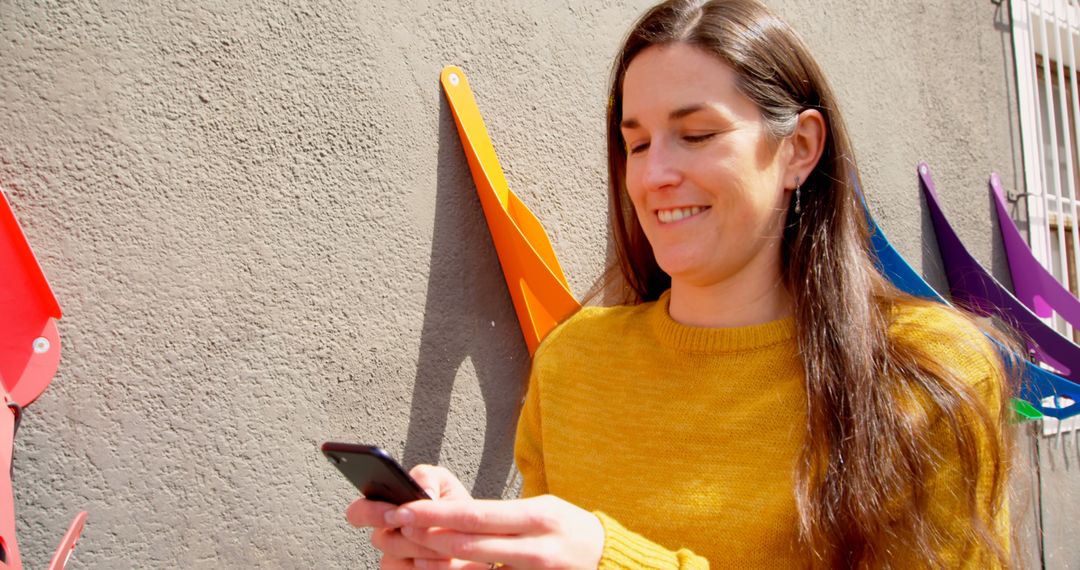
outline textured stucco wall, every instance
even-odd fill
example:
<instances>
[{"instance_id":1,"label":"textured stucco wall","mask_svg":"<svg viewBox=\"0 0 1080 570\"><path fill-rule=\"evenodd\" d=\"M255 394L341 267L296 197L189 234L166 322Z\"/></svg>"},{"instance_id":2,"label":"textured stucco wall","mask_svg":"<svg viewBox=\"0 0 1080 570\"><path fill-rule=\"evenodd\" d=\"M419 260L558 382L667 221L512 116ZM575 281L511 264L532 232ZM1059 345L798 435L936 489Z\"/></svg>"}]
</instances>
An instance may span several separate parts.
<instances>
[{"instance_id":1,"label":"textured stucco wall","mask_svg":"<svg viewBox=\"0 0 1080 570\"><path fill-rule=\"evenodd\" d=\"M375 559L360 533L344 525L342 511L354 492L315 450L326 438L379 443L408 464L437 461L455 469L478 496L513 494L512 433L527 357L448 109L436 81L442 65L456 62L467 71L511 186L545 223L576 294L586 292L606 258L602 117L610 56L645 0L618 2L249 2L157 3L3 0L0 4L0 178L65 310L61 369L52 386L28 412L16 444L15 485L23 556L32 567L43 567L73 512L86 508L91 517L74 562L81 568L167 567L188 561L198 567L369 568ZM1001 172L1008 186L1021 184L1007 21L993 2L790 1L771 3L807 37L837 88L855 141L872 209L903 254L943 283L915 177L916 160L930 160L946 207L962 236L986 264L1001 265L984 184L991 168Z\"/></svg>"}]
</instances>

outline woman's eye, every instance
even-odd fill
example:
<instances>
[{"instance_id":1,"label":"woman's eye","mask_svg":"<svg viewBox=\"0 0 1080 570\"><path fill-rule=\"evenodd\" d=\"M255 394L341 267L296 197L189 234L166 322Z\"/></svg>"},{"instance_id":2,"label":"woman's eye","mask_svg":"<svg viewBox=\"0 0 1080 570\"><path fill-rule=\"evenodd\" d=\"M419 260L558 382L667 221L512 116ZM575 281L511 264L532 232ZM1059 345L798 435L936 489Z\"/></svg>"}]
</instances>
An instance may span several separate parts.
<instances>
[{"instance_id":1,"label":"woman's eye","mask_svg":"<svg viewBox=\"0 0 1080 570\"><path fill-rule=\"evenodd\" d=\"M684 135L683 140L690 143L698 143L703 142L713 137L717 133L705 133L707 134L691 135Z\"/></svg>"},{"instance_id":2,"label":"woman's eye","mask_svg":"<svg viewBox=\"0 0 1080 570\"><path fill-rule=\"evenodd\" d=\"M638 143L629 145L627 150L629 154L637 154L648 149L649 143Z\"/></svg>"}]
</instances>

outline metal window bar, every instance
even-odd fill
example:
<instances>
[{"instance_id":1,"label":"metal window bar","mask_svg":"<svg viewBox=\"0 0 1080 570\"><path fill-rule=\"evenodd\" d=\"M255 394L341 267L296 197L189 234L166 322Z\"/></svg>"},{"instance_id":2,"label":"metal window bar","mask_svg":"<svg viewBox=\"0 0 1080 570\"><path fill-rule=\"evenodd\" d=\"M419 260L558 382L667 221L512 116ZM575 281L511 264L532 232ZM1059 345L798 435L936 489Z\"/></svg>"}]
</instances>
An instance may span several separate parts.
<instances>
[{"instance_id":1,"label":"metal window bar","mask_svg":"<svg viewBox=\"0 0 1080 570\"><path fill-rule=\"evenodd\" d=\"M1071 258L1078 242L1075 220L1076 216L1076 155L1074 151L1076 137L1075 120L1070 103L1075 95L1070 83L1066 83L1066 69L1070 78L1075 76L1076 56L1072 49L1065 51L1063 44L1073 44L1072 12L1065 0L1059 0L1053 3L1053 19L1048 31L1054 37L1054 48L1058 56L1055 60L1056 82L1054 95L1059 107L1060 119L1055 130L1060 142L1057 147L1060 154L1059 164L1064 166L1065 180L1060 183L1057 203L1058 249L1060 253L1056 258L1061 271L1059 279L1068 289L1073 285L1070 279L1075 262ZM1064 327L1063 332L1070 336L1076 335L1063 318L1057 317L1058 328Z\"/></svg>"},{"instance_id":2,"label":"metal window bar","mask_svg":"<svg viewBox=\"0 0 1080 570\"><path fill-rule=\"evenodd\" d=\"M1050 62L1061 59L1061 51L1055 48L1061 43L1051 44L1048 36L1060 37L1056 15L1056 0L1039 3L1044 9L1040 23L1042 54L1043 87L1046 93L1045 107L1046 111L1044 116L1047 121L1043 132L1049 134L1049 138L1043 140L1043 148L1049 147L1050 151L1049 156L1048 173L1052 174L1053 184L1047 186L1045 196L1047 196L1046 210L1050 211L1053 202L1058 231L1050 233L1050 239L1057 237L1056 243L1058 255L1052 255L1050 261L1059 280L1065 273L1064 269L1065 261L1060 253L1064 251L1064 233L1061 229L1064 214L1061 207L1063 192L1061 176L1062 156L1059 140L1062 122L1058 119L1058 106L1061 98L1054 83L1060 85L1051 74ZM1049 54L1055 54L1057 58L1052 58Z\"/></svg>"},{"instance_id":3,"label":"metal window bar","mask_svg":"<svg viewBox=\"0 0 1080 570\"><path fill-rule=\"evenodd\" d=\"M1068 47L1067 51L1069 62L1069 87L1067 91L1072 121L1069 139L1071 143L1069 157L1070 173L1074 175L1070 180L1072 227L1070 234L1072 238L1072 248L1066 255L1066 259L1071 261L1062 281L1072 291L1077 291L1075 254L1080 251L1080 230L1077 223L1080 218L1078 210L1078 201L1080 201L1080 180L1076 180L1076 172L1080 167L1080 147L1077 142L1080 138L1080 92L1077 88L1078 63L1080 59L1077 52L1077 32L1080 28L1080 11L1069 8L1075 4L1075 0L1070 0L1070 5L1065 7L1066 15L1066 34ZM1073 331L1072 338L1076 338L1077 331Z\"/></svg>"},{"instance_id":4,"label":"metal window bar","mask_svg":"<svg viewBox=\"0 0 1080 570\"><path fill-rule=\"evenodd\" d=\"M1042 0L1036 0L1036 8L1031 15L1036 33L1032 35L1033 52L1041 55L1041 67L1035 74L1042 76L1036 87L1040 91L1034 101L1038 110L1040 138L1036 147L1042 156L1040 163L1044 170L1044 186L1041 191L1043 210L1049 216L1051 201L1055 204L1056 218L1060 229L1063 216L1061 210L1061 197L1060 155L1058 147L1058 133L1060 126L1055 108L1055 93L1053 76L1049 64L1060 51L1051 52L1051 44L1047 36L1052 33L1055 37L1059 37L1054 16ZM1066 273L1059 270L1064 260L1060 254L1064 249L1063 231L1052 231L1049 221L1040 228L1046 239L1046 256L1041 260L1059 280ZM1035 233L1035 228L1029 225L1029 234ZM1062 326L1056 321L1054 326Z\"/></svg>"},{"instance_id":5,"label":"metal window bar","mask_svg":"<svg viewBox=\"0 0 1080 570\"><path fill-rule=\"evenodd\" d=\"M1042 195L1043 184L1042 151L1042 127L1039 108L1039 93L1035 68L1036 63L1032 22L1034 16L1028 0L1012 0L1010 4L1013 27L1014 61L1020 110L1019 116L1025 167L1025 187L1031 198L1027 200L1029 228L1029 243L1036 257L1045 262L1047 258L1048 233L1033 230L1040 227L1048 226Z\"/></svg>"},{"instance_id":6,"label":"metal window bar","mask_svg":"<svg viewBox=\"0 0 1080 570\"><path fill-rule=\"evenodd\" d=\"M1066 204L1072 202L1073 165L1071 143L1071 128L1068 120L1067 93L1064 87L1064 59L1076 59L1062 51L1061 34L1072 35L1068 26L1067 7L1062 0L1052 0L1050 4L1044 37L1051 36L1054 42L1050 48L1056 56L1049 61L1054 63L1054 80L1049 82L1052 87L1052 99L1047 100L1055 105L1054 111L1058 118L1048 130L1053 134L1051 141L1054 163L1058 167L1054 170L1056 223L1057 253L1053 258L1058 269L1057 278L1068 287L1069 264L1067 256L1070 249L1067 245L1066 233L1071 233ZM1054 321L1059 330L1064 324L1066 336L1072 336L1072 331L1064 320L1058 317ZM1066 11L1066 18L1061 17L1062 8ZM1046 66L1049 58L1043 57ZM1068 189L1070 195L1065 195Z\"/></svg>"},{"instance_id":7,"label":"metal window bar","mask_svg":"<svg viewBox=\"0 0 1080 570\"><path fill-rule=\"evenodd\" d=\"M1027 201L1029 243L1037 258L1067 287L1076 292L1074 279L1069 278L1076 273L1076 252L1080 252L1080 201L1080 172L1080 145L1077 140L1080 129L1080 92L1077 83L1080 37L1080 6L1077 0L1012 0L1014 59L1020 108L1021 135L1024 149L1025 181L1030 197ZM1051 322L1060 332L1074 338L1076 331L1059 316Z\"/></svg>"}]
</instances>

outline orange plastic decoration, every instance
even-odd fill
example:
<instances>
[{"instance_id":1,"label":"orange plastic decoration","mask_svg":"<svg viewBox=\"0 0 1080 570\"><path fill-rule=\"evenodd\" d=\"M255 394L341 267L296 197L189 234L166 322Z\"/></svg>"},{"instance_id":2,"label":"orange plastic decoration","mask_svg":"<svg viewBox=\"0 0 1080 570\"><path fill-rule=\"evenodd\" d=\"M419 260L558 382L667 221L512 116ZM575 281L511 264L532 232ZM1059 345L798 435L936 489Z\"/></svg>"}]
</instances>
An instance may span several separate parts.
<instances>
[{"instance_id":1,"label":"orange plastic decoration","mask_svg":"<svg viewBox=\"0 0 1080 570\"><path fill-rule=\"evenodd\" d=\"M16 540L12 482L10 478L14 438L22 408L33 402L51 382L59 365L60 343L56 322L61 316L61 310L4 194L0 188L0 401L0 525L0 545L4 558L0 568L22 570L22 564ZM49 566L49 570L63 570L82 531L87 514L83 511L74 518Z\"/></svg>"},{"instance_id":2,"label":"orange plastic decoration","mask_svg":"<svg viewBox=\"0 0 1080 570\"><path fill-rule=\"evenodd\" d=\"M11 400L24 407L28 405L41 394L51 381L58 367L60 354L60 341L55 322L61 318L61 310L43 273L2 191L0 191L0 273L3 277L0 283L0 377L3 389L10 395Z\"/></svg>"},{"instance_id":3,"label":"orange plastic decoration","mask_svg":"<svg viewBox=\"0 0 1080 570\"><path fill-rule=\"evenodd\" d=\"M76 542L81 534L87 516L87 512L80 512L70 524L67 531L50 562L48 570L64 570L64 569L74 550Z\"/></svg>"},{"instance_id":4,"label":"orange plastic decoration","mask_svg":"<svg viewBox=\"0 0 1080 570\"><path fill-rule=\"evenodd\" d=\"M13 413L0 407L0 545L5 555L5 562L8 568L21 570L22 565L16 538L15 528L16 522L15 518L12 483L10 476L17 416Z\"/></svg>"},{"instance_id":5,"label":"orange plastic decoration","mask_svg":"<svg viewBox=\"0 0 1080 570\"><path fill-rule=\"evenodd\" d=\"M580 304L571 292L548 237L538 219L509 188L464 71L455 66L446 66L441 73L441 83L453 113L460 137L529 352L533 354L542 340L554 327L580 309Z\"/></svg>"}]
</instances>

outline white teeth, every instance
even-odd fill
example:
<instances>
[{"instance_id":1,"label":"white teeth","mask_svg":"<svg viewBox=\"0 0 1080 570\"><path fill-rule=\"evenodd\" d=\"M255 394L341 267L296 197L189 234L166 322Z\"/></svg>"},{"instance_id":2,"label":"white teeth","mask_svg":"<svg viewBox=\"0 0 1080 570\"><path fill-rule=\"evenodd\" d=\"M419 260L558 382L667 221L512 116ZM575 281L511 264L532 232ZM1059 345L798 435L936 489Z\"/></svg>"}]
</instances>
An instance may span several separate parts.
<instances>
[{"instance_id":1,"label":"white teeth","mask_svg":"<svg viewBox=\"0 0 1080 570\"><path fill-rule=\"evenodd\" d=\"M667 223L676 222L699 213L705 209L705 208L698 206L692 206L694 207L678 208L663 210L658 210L657 213L660 223Z\"/></svg>"}]
</instances>

